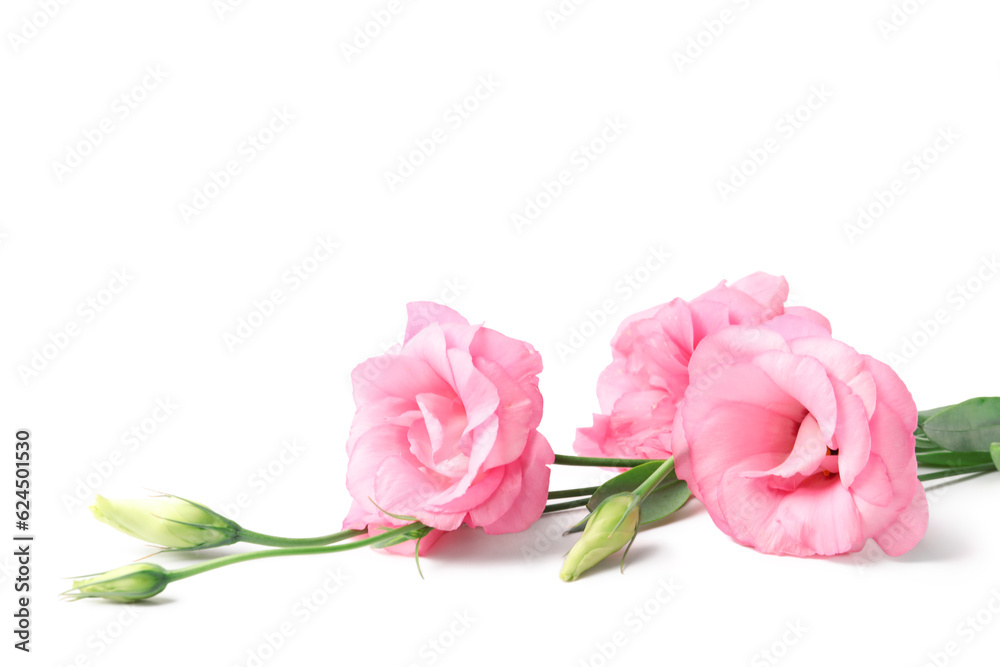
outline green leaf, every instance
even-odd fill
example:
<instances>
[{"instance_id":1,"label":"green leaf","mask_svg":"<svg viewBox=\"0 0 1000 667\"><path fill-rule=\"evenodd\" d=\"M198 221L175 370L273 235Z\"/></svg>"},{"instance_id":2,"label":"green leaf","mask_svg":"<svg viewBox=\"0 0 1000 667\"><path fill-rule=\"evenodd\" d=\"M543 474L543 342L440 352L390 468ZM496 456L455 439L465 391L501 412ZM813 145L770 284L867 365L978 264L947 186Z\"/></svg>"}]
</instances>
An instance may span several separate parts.
<instances>
[{"instance_id":1,"label":"green leaf","mask_svg":"<svg viewBox=\"0 0 1000 667\"><path fill-rule=\"evenodd\" d=\"M1000 441L1000 397L982 397L970 399L955 405L942 409L928 417L922 426L924 432L929 439L944 448L953 451L969 452L974 451L987 452L990 448L990 443Z\"/></svg>"},{"instance_id":2,"label":"green leaf","mask_svg":"<svg viewBox=\"0 0 1000 667\"><path fill-rule=\"evenodd\" d=\"M660 520L683 506L690 496L690 492L685 482L677 478L676 471L671 471L642 502L641 525ZM615 494L632 492L657 470L663 462L654 460L626 471L609 480L597 489L587 504L587 508L592 511L607 498ZM577 532L582 529L582 525L571 529L566 532Z\"/></svg>"},{"instance_id":3,"label":"green leaf","mask_svg":"<svg viewBox=\"0 0 1000 667\"><path fill-rule=\"evenodd\" d=\"M660 520L673 513L685 504L692 494L683 479L672 482L659 486L645 498L642 504L641 524L645 524Z\"/></svg>"},{"instance_id":4,"label":"green leaf","mask_svg":"<svg viewBox=\"0 0 1000 667\"><path fill-rule=\"evenodd\" d=\"M1000 471L1000 443L992 443L990 446L990 453L994 464Z\"/></svg>"},{"instance_id":5,"label":"green leaf","mask_svg":"<svg viewBox=\"0 0 1000 667\"><path fill-rule=\"evenodd\" d=\"M917 460L920 465L943 468L962 467L989 463L992 461L990 453L974 451L972 452L955 452L944 450L939 451L927 452L918 452L917 456Z\"/></svg>"},{"instance_id":6,"label":"green leaf","mask_svg":"<svg viewBox=\"0 0 1000 667\"><path fill-rule=\"evenodd\" d=\"M921 429L918 429L915 440L915 449L918 453L923 452L944 451L941 447L927 438L923 433Z\"/></svg>"},{"instance_id":7,"label":"green leaf","mask_svg":"<svg viewBox=\"0 0 1000 667\"><path fill-rule=\"evenodd\" d=\"M918 429L922 428L927 420L939 413L954 406L950 405L922 411L918 411Z\"/></svg>"},{"instance_id":8,"label":"green leaf","mask_svg":"<svg viewBox=\"0 0 1000 667\"><path fill-rule=\"evenodd\" d=\"M607 481L597 489L587 504L589 510L594 511L606 498L619 493L630 493L640 486L643 482L655 472L663 462L657 460L653 460L630 469ZM677 480L675 471L666 476L658 487L669 482Z\"/></svg>"}]
</instances>

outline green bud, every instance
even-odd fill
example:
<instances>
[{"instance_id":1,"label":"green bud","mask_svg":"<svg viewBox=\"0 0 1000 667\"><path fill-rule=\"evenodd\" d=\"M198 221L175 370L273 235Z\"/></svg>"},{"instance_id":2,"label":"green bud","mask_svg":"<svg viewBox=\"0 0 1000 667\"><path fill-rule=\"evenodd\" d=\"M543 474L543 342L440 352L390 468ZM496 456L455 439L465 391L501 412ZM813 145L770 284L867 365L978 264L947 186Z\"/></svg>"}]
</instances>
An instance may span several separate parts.
<instances>
[{"instance_id":1,"label":"green bud","mask_svg":"<svg viewBox=\"0 0 1000 667\"><path fill-rule=\"evenodd\" d=\"M95 597L105 598L119 602L133 602L155 596L164 590L170 581L169 573L161 566L151 563L137 563L115 569L96 576L74 580L73 588L62 594L73 599L79 599Z\"/></svg>"},{"instance_id":2,"label":"green bud","mask_svg":"<svg viewBox=\"0 0 1000 667\"><path fill-rule=\"evenodd\" d=\"M990 452L992 460L997 469L1000 470L1000 443L992 443L990 446Z\"/></svg>"},{"instance_id":3,"label":"green bud","mask_svg":"<svg viewBox=\"0 0 1000 667\"><path fill-rule=\"evenodd\" d=\"M564 581L574 581L584 572L630 543L636 535L640 521L640 508L631 492L609 496L596 508L589 518L580 539L567 555L559 577Z\"/></svg>"},{"instance_id":4,"label":"green bud","mask_svg":"<svg viewBox=\"0 0 1000 667\"><path fill-rule=\"evenodd\" d=\"M98 495L90 509L95 518L126 534L170 550L196 550L231 544L239 540L240 528L237 524L201 505L170 495L149 499L112 501Z\"/></svg>"}]
</instances>

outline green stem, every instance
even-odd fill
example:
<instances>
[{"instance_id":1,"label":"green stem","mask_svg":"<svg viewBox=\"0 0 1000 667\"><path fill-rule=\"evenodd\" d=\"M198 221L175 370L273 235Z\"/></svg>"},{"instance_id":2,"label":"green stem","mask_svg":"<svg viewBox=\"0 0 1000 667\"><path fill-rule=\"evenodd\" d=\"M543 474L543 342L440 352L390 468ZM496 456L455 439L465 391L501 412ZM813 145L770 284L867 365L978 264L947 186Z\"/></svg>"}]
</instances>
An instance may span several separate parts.
<instances>
[{"instance_id":1,"label":"green stem","mask_svg":"<svg viewBox=\"0 0 1000 667\"><path fill-rule=\"evenodd\" d=\"M239 541L252 544L275 547L295 547L324 546L366 534L367 530L348 530L325 536L310 538L285 538L258 533L241 528L239 535Z\"/></svg>"},{"instance_id":2,"label":"green stem","mask_svg":"<svg viewBox=\"0 0 1000 667\"><path fill-rule=\"evenodd\" d=\"M647 463L651 460L658 460L655 459L604 458L594 457L584 457L556 454L554 464L558 465L577 466L606 467L633 467Z\"/></svg>"},{"instance_id":3,"label":"green stem","mask_svg":"<svg viewBox=\"0 0 1000 667\"><path fill-rule=\"evenodd\" d=\"M548 504L543 511L543 514L584 506L589 502L590 498L582 498L573 500L561 503Z\"/></svg>"},{"instance_id":4,"label":"green stem","mask_svg":"<svg viewBox=\"0 0 1000 667\"><path fill-rule=\"evenodd\" d=\"M581 496L591 496L598 489L597 485L592 487L587 487L554 491L550 491L548 494L548 499L575 498Z\"/></svg>"},{"instance_id":5,"label":"green stem","mask_svg":"<svg viewBox=\"0 0 1000 667\"><path fill-rule=\"evenodd\" d=\"M955 468L948 469L940 471L918 475L918 480L922 481L926 481L955 476L975 473L997 471L997 468L993 463L985 464Z\"/></svg>"},{"instance_id":6,"label":"green stem","mask_svg":"<svg viewBox=\"0 0 1000 667\"><path fill-rule=\"evenodd\" d=\"M250 552L221 557L188 567L168 572L171 582L183 579L212 570L238 563L265 558L288 556L325 554L351 550L367 546L377 546L383 544L392 539L413 530L419 523L413 523L383 533L375 536L345 544L337 544L329 546L322 546L283 548Z\"/></svg>"},{"instance_id":7,"label":"green stem","mask_svg":"<svg viewBox=\"0 0 1000 667\"><path fill-rule=\"evenodd\" d=\"M633 493L636 499L633 503L638 504L668 475L674 470L674 459L671 457L663 462Z\"/></svg>"}]
</instances>

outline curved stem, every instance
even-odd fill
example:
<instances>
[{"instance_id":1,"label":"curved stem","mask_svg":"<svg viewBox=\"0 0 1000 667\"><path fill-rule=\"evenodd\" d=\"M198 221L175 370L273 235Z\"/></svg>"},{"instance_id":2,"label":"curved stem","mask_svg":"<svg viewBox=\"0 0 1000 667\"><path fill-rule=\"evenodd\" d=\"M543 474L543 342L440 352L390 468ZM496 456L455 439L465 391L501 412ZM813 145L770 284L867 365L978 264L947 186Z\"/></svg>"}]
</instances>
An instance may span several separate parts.
<instances>
[{"instance_id":1,"label":"curved stem","mask_svg":"<svg viewBox=\"0 0 1000 667\"><path fill-rule=\"evenodd\" d=\"M577 466L608 467L633 467L644 464L656 459L603 458L595 457L584 457L556 454L554 464L558 465Z\"/></svg>"},{"instance_id":2,"label":"curved stem","mask_svg":"<svg viewBox=\"0 0 1000 667\"><path fill-rule=\"evenodd\" d=\"M991 472L999 470L993 463L985 464L955 468L948 469L936 472L918 475L918 480L922 481L926 481L954 476L983 472Z\"/></svg>"},{"instance_id":3,"label":"curved stem","mask_svg":"<svg viewBox=\"0 0 1000 667\"><path fill-rule=\"evenodd\" d=\"M675 466L673 456L663 462L645 481L636 488L633 494L636 498L635 503L638 504L668 475L673 471Z\"/></svg>"},{"instance_id":4,"label":"curved stem","mask_svg":"<svg viewBox=\"0 0 1000 667\"><path fill-rule=\"evenodd\" d=\"M258 533L241 528L239 535L240 541L258 545L276 547L300 547L328 545L354 537L366 534L367 530L347 530L329 535L311 538L285 538Z\"/></svg>"},{"instance_id":5,"label":"curved stem","mask_svg":"<svg viewBox=\"0 0 1000 667\"><path fill-rule=\"evenodd\" d=\"M379 546L392 541L393 538L404 536L408 531L412 531L420 524L414 523L390 530L375 536L345 544L337 544L329 546L322 546L283 548L250 552L221 557L195 565L168 572L171 582L183 579L212 570L238 563L265 558L301 555L314 555L332 553L351 550L367 546Z\"/></svg>"},{"instance_id":6,"label":"curved stem","mask_svg":"<svg viewBox=\"0 0 1000 667\"><path fill-rule=\"evenodd\" d=\"M548 499L575 498L581 496L591 496L598 489L597 485L592 487L587 487L553 491L549 491L548 495Z\"/></svg>"}]
</instances>

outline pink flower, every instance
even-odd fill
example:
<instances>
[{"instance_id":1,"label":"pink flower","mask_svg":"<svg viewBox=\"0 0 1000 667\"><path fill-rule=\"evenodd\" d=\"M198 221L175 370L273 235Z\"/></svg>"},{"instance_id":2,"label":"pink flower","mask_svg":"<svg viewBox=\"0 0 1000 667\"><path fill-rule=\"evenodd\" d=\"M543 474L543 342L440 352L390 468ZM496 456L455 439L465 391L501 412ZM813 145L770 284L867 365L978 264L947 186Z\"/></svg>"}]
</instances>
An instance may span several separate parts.
<instances>
[{"instance_id":1,"label":"pink flower","mask_svg":"<svg viewBox=\"0 0 1000 667\"><path fill-rule=\"evenodd\" d=\"M806 308L784 306L789 289L785 278L757 272L727 286L725 281L689 303L679 298L627 318L620 326L611 342L613 361L600 375L597 391L602 414L595 414L592 427L578 429L574 448L581 456L640 458L668 458L671 454L671 429L677 405L689 385L688 366L692 354L704 337L732 325L760 323L787 312L813 321L829 330L829 324L824 317Z\"/></svg>"},{"instance_id":2,"label":"pink flower","mask_svg":"<svg viewBox=\"0 0 1000 667\"><path fill-rule=\"evenodd\" d=\"M407 523L381 512L410 516L435 529L421 541L421 553L439 537L441 531L453 531L463 524L482 527L489 534L523 531L540 517L547 498L549 467L555 457L546 439L536 430L542 415L542 398L537 386L542 364L540 355L528 344L479 325L471 325L455 311L431 302L408 303L408 322L402 347L396 352L370 359L356 368L352 374L357 410L349 433L347 487L354 501L343 527L368 530L372 534ZM413 554L412 541L389 550Z\"/></svg>"},{"instance_id":3,"label":"pink flower","mask_svg":"<svg viewBox=\"0 0 1000 667\"><path fill-rule=\"evenodd\" d=\"M925 533L928 517L924 489L918 480L914 444L917 410L905 385L889 367L828 336L826 330L800 318L782 316L757 327L730 327L704 339L689 361L691 386L677 410L672 441L677 473L705 505L716 525L737 541L762 552L800 556L840 554L861 550L870 537L889 555L899 555L911 549Z\"/></svg>"}]
</instances>

